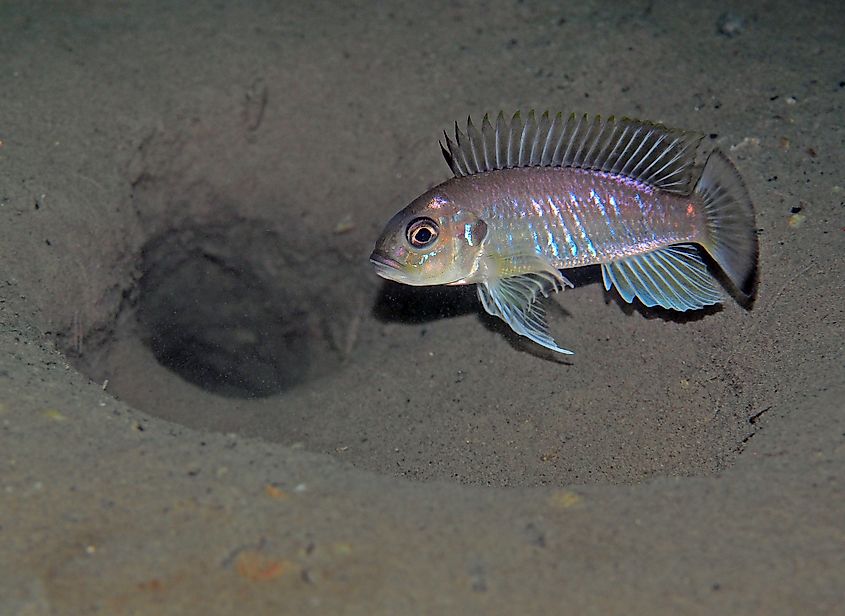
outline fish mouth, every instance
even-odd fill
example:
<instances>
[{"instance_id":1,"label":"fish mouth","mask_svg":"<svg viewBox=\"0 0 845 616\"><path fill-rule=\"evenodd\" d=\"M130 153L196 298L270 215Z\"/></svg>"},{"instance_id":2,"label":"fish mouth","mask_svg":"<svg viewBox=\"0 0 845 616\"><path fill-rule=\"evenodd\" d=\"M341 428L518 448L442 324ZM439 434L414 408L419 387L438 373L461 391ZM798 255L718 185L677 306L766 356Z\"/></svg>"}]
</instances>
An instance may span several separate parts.
<instances>
[{"instance_id":1,"label":"fish mouth","mask_svg":"<svg viewBox=\"0 0 845 616\"><path fill-rule=\"evenodd\" d=\"M405 276L402 270L402 266L399 262L374 251L370 256L370 262L374 265L377 275L383 278L399 282L403 282Z\"/></svg>"},{"instance_id":2,"label":"fish mouth","mask_svg":"<svg viewBox=\"0 0 845 616\"><path fill-rule=\"evenodd\" d=\"M370 260L374 265L379 266L384 266L397 270L401 268L400 264L396 261L379 253L374 251L370 256Z\"/></svg>"}]
</instances>

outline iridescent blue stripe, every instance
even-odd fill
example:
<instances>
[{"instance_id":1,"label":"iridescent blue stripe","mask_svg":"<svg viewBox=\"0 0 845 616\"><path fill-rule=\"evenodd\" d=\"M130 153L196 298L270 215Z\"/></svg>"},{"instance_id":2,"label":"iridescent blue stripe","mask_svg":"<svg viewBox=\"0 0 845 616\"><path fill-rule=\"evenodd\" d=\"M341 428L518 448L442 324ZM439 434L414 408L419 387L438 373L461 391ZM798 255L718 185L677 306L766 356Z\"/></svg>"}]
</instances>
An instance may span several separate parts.
<instances>
[{"instance_id":1,"label":"iridescent blue stripe","mask_svg":"<svg viewBox=\"0 0 845 616\"><path fill-rule=\"evenodd\" d=\"M536 254L543 254L544 252L543 248L543 244L541 243L539 235L533 224L530 225L531 233L533 238L535 251Z\"/></svg>"},{"instance_id":2,"label":"iridescent blue stripe","mask_svg":"<svg viewBox=\"0 0 845 616\"><path fill-rule=\"evenodd\" d=\"M599 195L595 190L591 190L591 197L598 208L601 214L603 222L605 223L612 239L616 240L616 232L615 225L608 217L606 208L604 203Z\"/></svg>"},{"instance_id":3,"label":"iridescent blue stripe","mask_svg":"<svg viewBox=\"0 0 845 616\"><path fill-rule=\"evenodd\" d=\"M565 219L561 212L559 204L551 195L548 199L550 206L554 213L554 220L557 226L558 224L563 233L566 244L572 257L576 257L578 253L578 248L573 239L573 238L566 225Z\"/></svg>"},{"instance_id":4,"label":"iridescent blue stripe","mask_svg":"<svg viewBox=\"0 0 845 616\"><path fill-rule=\"evenodd\" d=\"M537 229L537 225L545 225L545 213L543 210L541 202L532 197L530 200L530 206L526 205L523 209L528 219L527 226L533 240L535 254L541 255L545 254L545 245L541 240Z\"/></svg>"},{"instance_id":5,"label":"iridescent blue stripe","mask_svg":"<svg viewBox=\"0 0 845 616\"><path fill-rule=\"evenodd\" d=\"M594 257L597 255L594 245L588 236L586 230L581 221L579 215L579 205L580 205L576 196L573 192L569 193L572 203L572 212L573 220L580 233L581 237L585 243L587 251Z\"/></svg>"},{"instance_id":6,"label":"iridescent blue stripe","mask_svg":"<svg viewBox=\"0 0 845 616\"><path fill-rule=\"evenodd\" d=\"M615 216L617 220L621 217L621 214L615 197L612 193L609 198L610 203L614 211Z\"/></svg>"},{"instance_id":7,"label":"iridescent blue stripe","mask_svg":"<svg viewBox=\"0 0 845 616\"><path fill-rule=\"evenodd\" d=\"M599 209L603 217L607 220L607 213L604 204L601 198L595 190L591 188L590 195L591 198Z\"/></svg>"},{"instance_id":8,"label":"iridescent blue stripe","mask_svg":"<svg viewBox=\"0 0 845 616\"><path fill-rule=\"evenodd\" d=\"M547 223L546 227L547 241L547 245L550 249L554 257L557 258L561 255L559 249L557 242L552 233L549 225Z\"/></svg>"},{"instance_id":9,"label":"iridescent blue stripe","mask_svg":"<svg viewBox=\"0 0 845 616\"><path fill-rule=\"evenodd\" d=\"M546 199L550 209L547 223L546 224L546 232L548 237L547 241L554 257L559 258L560 256L560 247L557 239L552 231L562 221L561 213L556 201L550 196Z\"/></svg>"},{"instance_id":10,"label":"iridescent blue stripe","mask_svg":"<svg viewBox=\"0 0 845 616\"><path fill-rule=\"evenodd\" d=\"M644 216L650 212L651 208L651 204L644 201L639 193L635 193L634 197L640 210Z\"/></svg>"}]
</instances>

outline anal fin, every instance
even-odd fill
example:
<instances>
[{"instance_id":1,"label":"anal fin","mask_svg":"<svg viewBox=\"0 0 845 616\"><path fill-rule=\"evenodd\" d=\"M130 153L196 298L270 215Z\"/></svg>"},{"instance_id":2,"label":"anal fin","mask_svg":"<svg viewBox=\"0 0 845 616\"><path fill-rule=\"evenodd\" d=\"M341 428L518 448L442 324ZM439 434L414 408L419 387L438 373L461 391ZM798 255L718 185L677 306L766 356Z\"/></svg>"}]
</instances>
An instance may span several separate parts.
<instances>
[{"instance_id":1,"label":"anal fin","mask_svg":"<svg viewBox=\"0 0 845 616\"><path fill-rule=\"evenodd\" d=\"M630 303L636 297L647 307L657 306L678 311L693 310L721 302L724 298L719 284L710 273L693 245L676 245L645 254L637 255L602 265L604 285L608 291L613 285L624 300Z\"/></svg>"},{"instance_id":2,"label":"anal fin","mask_svg":"<svg viewBox=\"0 0 845 616\"><path fill-rule=\"evenodd\" d=\"M570 351L562 348L556 344L549 330L544 309L538 300L539 296L548 297L550 293L561 289L566 286L574 286L557 269L545 270L504 278L491 278L477 285L477 290L480 301L487 312L502 319L517 333L528 338L544 347L563 354L574 354Z\"/></svg>"}]
</instances>

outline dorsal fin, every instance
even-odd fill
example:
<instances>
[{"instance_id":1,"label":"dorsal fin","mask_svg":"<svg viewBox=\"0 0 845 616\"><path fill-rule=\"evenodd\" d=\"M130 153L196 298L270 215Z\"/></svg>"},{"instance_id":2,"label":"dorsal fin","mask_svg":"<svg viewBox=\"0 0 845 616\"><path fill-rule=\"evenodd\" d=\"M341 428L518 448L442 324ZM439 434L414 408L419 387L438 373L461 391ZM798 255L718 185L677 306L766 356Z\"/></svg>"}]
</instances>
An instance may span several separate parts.
<instances>
[{"instance_id":1,"label":"dorsal fin","mask_svg":"<svg viewBox=\"0 0 845 616\"><path fill-rule=\"evenodd\" d=\"M500 111L494 123L485 113L480 132L468 117L466 133L455 124L455 141L446 134L441 147L444 157L456 177L516 167L568 167L602 172L622 176L674 193L690 194L696 179L693 172L698 145L702 138L702 134L667 128L663 125L631 119L570 114L567 118L561 112L551 116L547 110L538 120L532 109L524 122L519 111L508 121Z\"/></svg>"}]
</instances>

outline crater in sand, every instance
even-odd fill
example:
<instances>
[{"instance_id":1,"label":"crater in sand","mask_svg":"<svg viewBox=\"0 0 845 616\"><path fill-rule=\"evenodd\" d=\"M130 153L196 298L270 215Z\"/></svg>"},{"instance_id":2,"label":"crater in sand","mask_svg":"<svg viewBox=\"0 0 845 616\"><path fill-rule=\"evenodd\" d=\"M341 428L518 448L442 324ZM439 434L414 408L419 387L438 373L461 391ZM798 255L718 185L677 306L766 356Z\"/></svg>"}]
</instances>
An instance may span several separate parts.
<instances>
[{"instance_id":1,"label":"crater in sand","mask_svg":"<svg viewBox=\"0 0 845 616\"><path fill-rule=\"evenodd\" d=\"M275 235L253 225L242 224L175 230L151 241L144 248L142 258L143 275L139 282L137 312L138 334L160 364L185 380L211 393L229 397L252 398L278 394L307 380L310 360L310 339L307 328L309 307L306 299L299 297L298 288L286 289L275 284L270 273L257 262L255 256L269 251L279 240Z\"/></svg>"},{"instance_id":2,"label":"crater in sand","mask_svg":"<svg viewBox=\"0 0 845 616\"><path fill-rule=\"evenodd\" d=\"M149 236L136 256L137 271L126 275L122 306L108 331L90 336L77 365L120 398L149 413L200 430L231 432L332 455L363 469L420 480L443 479L483 485L528 485L602 482L629 483L660 475L707 475L720 472L735 458L752 428L748 425L748 394L741 377L726 369L725 354L731 340L719 323L731 317L722 313L687 322L669 321L621 309L593 283L563 294L568 317L559 333L579 354L566 366L551 361L510 337L506 327L483 317L472 292L451 288L413 289L379 282L368 266L371 233L361 233L357 254L327 225L306 224L284 201L285 187L271 174L251 193L282 196L263 205L241 200L246 182L256 182L248 155L230 157L225 176L182 178L184 169L204 169L218 148L180 136L148 140L144 145L154 168L135 169L133 205ZM356 213L359 221L373 215L373 231L392 211ZM174 218L174 210L194 213Z\"/></svg>"}]
</instances>

